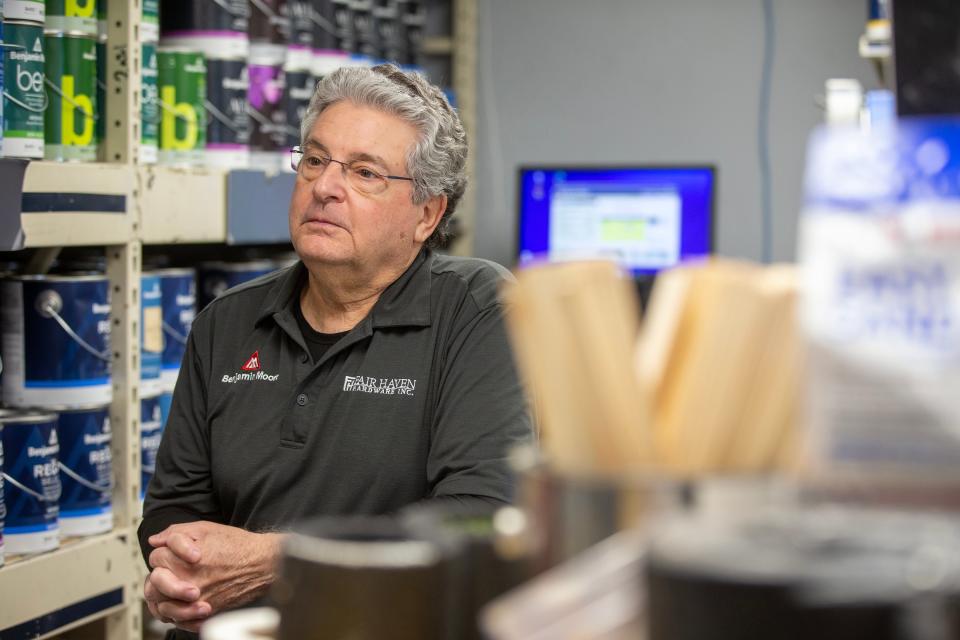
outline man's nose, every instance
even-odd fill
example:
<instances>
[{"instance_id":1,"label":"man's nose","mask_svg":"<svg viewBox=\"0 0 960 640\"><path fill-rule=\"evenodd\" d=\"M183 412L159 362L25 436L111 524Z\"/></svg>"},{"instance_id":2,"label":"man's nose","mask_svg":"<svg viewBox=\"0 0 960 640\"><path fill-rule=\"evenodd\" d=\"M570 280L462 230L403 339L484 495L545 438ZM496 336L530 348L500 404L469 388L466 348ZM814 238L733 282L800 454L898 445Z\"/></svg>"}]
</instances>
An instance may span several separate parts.
<instances>
[{"instance_id":1,"label":"man's nose","mask_svg":"<svg viewBox=\"0 0 960 640\"><path fill-rule=\"evenodd\" d=\"M322 201L330 199L341 200L344 196L348 187L345 174L345 167L333 159L320 173L313 183L313 192L316 198Z\"/></svg>"}]
</instances>

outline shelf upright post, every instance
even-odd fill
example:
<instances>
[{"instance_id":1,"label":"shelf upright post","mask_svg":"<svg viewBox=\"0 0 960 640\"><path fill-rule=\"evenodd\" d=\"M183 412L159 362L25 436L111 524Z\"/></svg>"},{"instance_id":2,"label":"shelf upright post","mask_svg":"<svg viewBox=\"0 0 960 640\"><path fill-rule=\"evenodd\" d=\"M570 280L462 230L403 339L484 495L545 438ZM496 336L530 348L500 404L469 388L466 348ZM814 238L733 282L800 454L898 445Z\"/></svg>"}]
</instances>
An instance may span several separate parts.
<instances>
[{"instance_id":1,"label":"shelf upright post","mask_svg":"<svg viewBox=\"0 0 960 640\"><path fill-rule=\"evenodd\" d=\"M107 273L110 281L112 306L111 328L113 397L111 409L115 482L113 505L116 530L126 533L132 580L124 588L124 608L106 619L106 640L140 640L142 633L142 587L145 569L140 555L136 532L140 516L140 406L139 389L140 367L140 286L142 246L140 238L141 187L134 183L127 211L132 218L132 237L124 244L107 246ZM105 156L108 163L138 164L141 129L141 0L99 0L107 3L106 117ZM139 180L139 172L134 171L135 180Z\"/></svg>"},{"instance_id":2,"label":"shelf upright post","mask_svg":"<svg viewBox=\"0 0 960 640\"><path fill-rule=\"evenodd\" d=\"M478 142L476 134L477 110L476 80L477 72L477 31L478 15L477 0L453 0L453 20L452 31L453 83L460 117L467 134L470 150L467 161L468 188L458 207L457 215L463 226L463 233L451 247L451 254L466 256L473 255L474 250L475 220L475 176L476 146Z\"/></svg>"}]
</instances>

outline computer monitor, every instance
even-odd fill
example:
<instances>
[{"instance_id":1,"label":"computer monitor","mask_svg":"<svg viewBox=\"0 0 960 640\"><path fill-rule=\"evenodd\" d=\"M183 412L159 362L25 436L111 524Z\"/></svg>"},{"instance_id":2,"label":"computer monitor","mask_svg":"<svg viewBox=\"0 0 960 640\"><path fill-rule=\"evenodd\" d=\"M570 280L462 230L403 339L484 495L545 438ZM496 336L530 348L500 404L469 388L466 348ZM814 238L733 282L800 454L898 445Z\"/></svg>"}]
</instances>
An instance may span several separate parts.
<instances>
[{"instance_id":1,"label":"computer monitor","mask_svg":"<svg viewBox=\"0 0 960 640\"><path fill-rule=\"evenodd\" d=\"M519 174L518 266L522 267L536 262L599 258L613 259L636 277L650 276L684 261L708 256L713 251L713 229L715 169L710 166L558 167L520 167Z\"/></svg>"}]
</instances>

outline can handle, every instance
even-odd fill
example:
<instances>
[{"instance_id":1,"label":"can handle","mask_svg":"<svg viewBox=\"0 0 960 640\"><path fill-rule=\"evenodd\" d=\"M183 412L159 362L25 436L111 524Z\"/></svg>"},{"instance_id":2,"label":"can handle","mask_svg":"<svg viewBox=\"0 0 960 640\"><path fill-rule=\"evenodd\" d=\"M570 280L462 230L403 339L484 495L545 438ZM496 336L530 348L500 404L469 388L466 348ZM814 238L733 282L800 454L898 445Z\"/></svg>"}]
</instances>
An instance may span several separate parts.
<instances>
[{"instance_id":1,"label":"can handle","mask_svg":"<svg viewBox=\"0 0 960 640\"><path fill-rule=\"evenodd\" d=\"M41 494L27 487L11 476L4 472L3 476L6 482L41 502L58 502L62 493L62 485L58 480L57 495L48 499L44 494Z\"/></svg>"},{"instance_id":2,"label":"can handle","mask_svg":"<svg viewBox=\"0 0 960 640\"><path fill-rule=\"evenodd\" d=\"M228 13L232 15L239 16L243 16L243 11L235 11L233 7L228 3L223 0L214 0L212 1L223 9Z\"/></svg>"},{"instance_id":3,"label":"can handle","mask_svg":"<svg viewBox=\"0 0 960 640\"><path fill-rule=\"evenodd\" d=\"M44 102L42 106L38 108L33 108L14 97L6 91L3 91L3 96L13 103L21 107L22 108L35 113L44 113L47 109L49 105L49 98L45 90L43 93Z\"/></svg>"},{"instance_id":4,"label":"can handle","mask_svg":"<svg viewBox=\"0 0 960 640\"><path fill-rule=\"evenodd\" d=\"M177 342L183 345L187 345L187 337L180 333L169 324L167 322L163 322L162 325L163 331Z\"/></svg>"},{"instance_id":5,"label":"can handle","mask_svg":"<svg viewBox=\"0 0 960 640\"><path fill-rule=\"evenodd\" d=\"M41 316L54 319L67 335L89 353L99 359L107 362L111 362L110 351L99 352L92 346L80 337L60 315L59 312L63 307L62 299L56 291L50 290L46 290L37 296L36 309Z\"/></svg>"},{"instance_id":6,"label":"can handle","mask_svg":"<svg viewBox=\"0 0 960 640\"><path fill-rule=\"evenodd\" d=\"M206 122L208 126L215 119L232 131L236 133L240 132L240 128L236 127L228 116L218 109L214 104L209 101L205 100L204 105L208 115Z\"/></svg>"},{"instance_id":7,"label":"can handle","mask_svg":"<svg viewBox=\"0 0 960 640\"><path fill-rule=\"evenodd\" d=\"M114 485L113 477L111 477L109 484L105 486L93 483L84 478L68 467L62 462L58 461L58 463L60 470L76 482L89 489L103 493L108 493L112 492Z\"/></svg>"}]
</instances>

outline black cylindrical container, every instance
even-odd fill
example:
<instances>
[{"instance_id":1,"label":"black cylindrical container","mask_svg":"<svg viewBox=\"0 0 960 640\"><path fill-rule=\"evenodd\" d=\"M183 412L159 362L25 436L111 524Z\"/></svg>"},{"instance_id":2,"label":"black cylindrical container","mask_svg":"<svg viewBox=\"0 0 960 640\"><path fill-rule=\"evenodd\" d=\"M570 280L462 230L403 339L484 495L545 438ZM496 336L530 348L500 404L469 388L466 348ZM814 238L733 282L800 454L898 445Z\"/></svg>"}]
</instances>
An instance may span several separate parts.
<instances>
[{"instance_id":1,"label":"black cylindrical container","mask_svg":"<svg viewBox=\"0 0 960 640\"><path fill-rule=\"evenodd\" d=\"M355 41L352 4L351 0L332 0L335 24L335 49L341 51L351 53L355 51Z\"/></svg>"},{"instance_id":2,"label":"black cylindrical container","mask_svg":"<svg viewBox=\"0 0 960 640\"><path fill-rule=\"evenodd\" d=\"M312 4L311 20L313 27L313 38L315 50L324 51L335 50L337 42L336 33L336 20L333 0L315 0Z\"/></svg>"},{"instance_id":3,"label":"black cylindrical container","mask_svg":"<svg viewBox=\"0 0 960 640\"><path fill-rule=\"evenodd\" d=\"M291 24L286 5L288 0L251 0L251 9L248 33L251 42L266 43L281 45L285 45L289 42L291 33Z\"/></svg>"},{"instance_id":4,"label":"black cylindrical container","mask_svg":"<svg viewBox=\"0 0 960 640\"><path fill-rule=\"evenodd\" d=\"M411 537L401 524L391 518L359 517L317 519L290 536L284 545L279 578L271 592L281 614L279 640L327 640L331 638L349 638L353 640L439 640L448 638L444 613L449 609L445 602L450 593L450 552L435 542Z\"/></svg>"},{"instance_id":5,"label":"black cylindrical container","mask_svg":"<svg viewBox=\"0 0 960 640\"><path fill-rule=\"evenodd\" d=\"M373 21L376 44L378 48L376 57L384 61L398 63L401 58L402 47L399 41L399 17L396 3L388 1L380 0L373 8Z\"/></svg>"},{"instance_id":6,"label":"black cylindrical container","mask_svg":"<svg viewBox=\"0 0 960 640\"><path fill-rule=\"evenodd\" d=\"M207 66L207 95L205 103L207 114L206 158L208 165L226 167L242 167L247 164L251 129L247 95L249 88L247 58L216 58L208 57L206 62Z\"/></svg>"},{"instance_id":7,"label":"black cylindrical container","mask_svg":"<svg viewBox=\"0 0 960 640\"><path fill-rule=\"evenodd\" d=\"M247 33L250 13L249 3L245 0L162 0L160 15L161 33L164 37L178 37L191 34L203 33L208 37L233 33Z\"/></svg>"}]
</instances>

